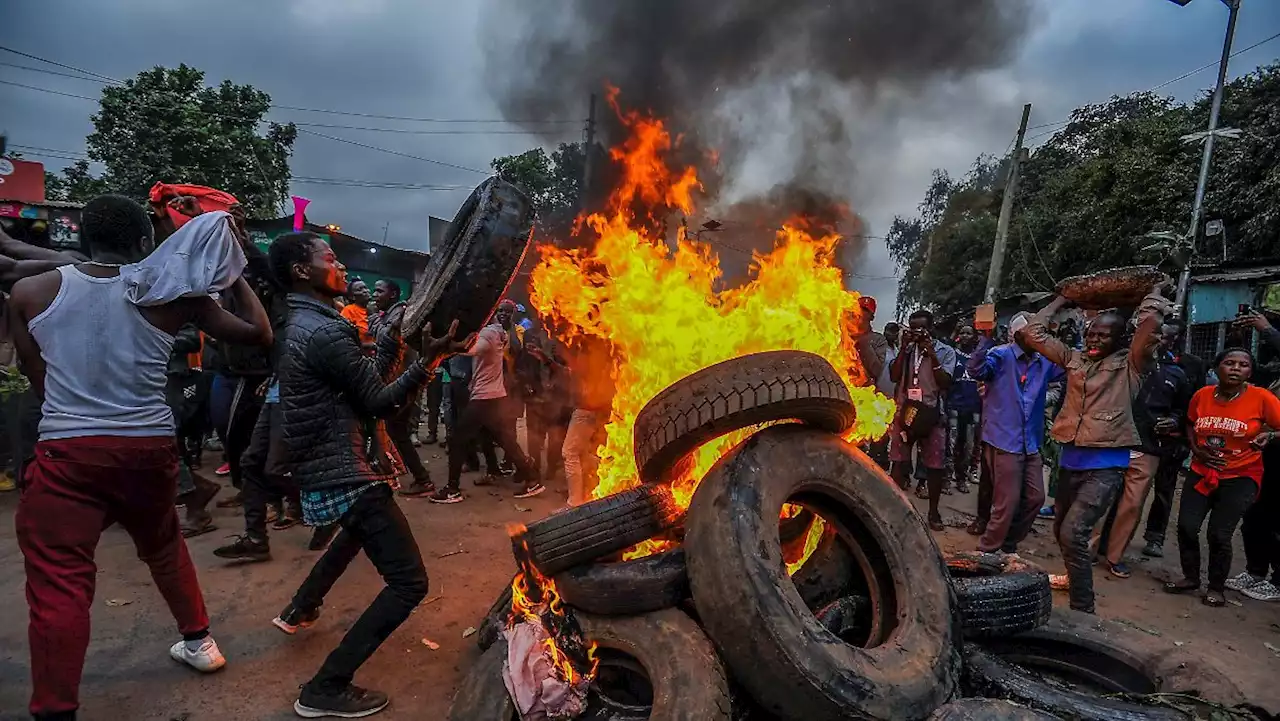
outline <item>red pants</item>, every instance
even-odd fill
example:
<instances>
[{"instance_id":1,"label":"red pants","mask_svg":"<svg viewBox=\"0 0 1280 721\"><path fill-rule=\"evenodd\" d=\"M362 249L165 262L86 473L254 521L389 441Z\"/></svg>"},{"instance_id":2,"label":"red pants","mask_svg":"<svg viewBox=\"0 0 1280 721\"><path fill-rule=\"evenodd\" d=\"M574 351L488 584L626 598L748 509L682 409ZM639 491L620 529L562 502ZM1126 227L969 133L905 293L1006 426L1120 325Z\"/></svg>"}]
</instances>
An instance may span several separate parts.
<instances>
[{"instance_id":1,"label":"red pants","mask_svg":"<svg viewBox=\"0 0 1280 721\"><path fill-rule=\"evenodd\" d=\"M174 437L86 437L37 443L35 461L26 469L26 484L16 514L16 533L25 562L33 689L29 710L34 714L78 709L78 690L90 635L90 611L96 583L95 550L103 530L117 522L129 533L184 635L204 632L209 623L198 579L180 531L174 504L178 474L178 453Z\"/></svg>"}]
</instances>

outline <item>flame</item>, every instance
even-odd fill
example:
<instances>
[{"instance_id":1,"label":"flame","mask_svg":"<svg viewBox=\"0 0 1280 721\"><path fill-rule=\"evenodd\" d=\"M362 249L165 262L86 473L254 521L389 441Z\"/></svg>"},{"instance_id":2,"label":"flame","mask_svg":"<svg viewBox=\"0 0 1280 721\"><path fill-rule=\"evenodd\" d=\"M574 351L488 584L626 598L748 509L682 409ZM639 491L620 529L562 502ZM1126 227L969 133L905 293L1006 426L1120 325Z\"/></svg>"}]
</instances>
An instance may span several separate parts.
<instances>
[{"instance_id":1,"label":"flame","mask_svg":"<svg viewBox=\"0 0 1280 721\"><path fill-rule=\"evenodd\" d=\"M571 344L575 336L590 335L609 340L615 353L611 372L616 388L604 444L599 450L599 482L592 495L599 499L639 484L631 437L637 414L657 393L683 377L714 364L749 353L785 349L813 352L829 360L849 387L858 419L845 438L855 442L883 436L894 414L894 403L864 384L868 380L855 351L851 331L860 321L859 293L844 288L842 271L834 260L840 236L828 229L811 228L802 218L790 221L777 231L774 248L766 254L754 253L750 277L741 287L721 288L719 259L713 246L689 238L681 225L672 249L656 231L650 217L636 217L637 205L653 217L693 213L694 192L702 188L694 168L670 169L665 158L676 144L660 119L618 108L616 89L608 97L630 136L610 153L623 172L604 212L588 215L583 222L599 238L591 249L564 250L549 244L539 246L541 260L531 273L531 302L543 318L552 318ZM675 475L672 490L679 506L687 507L699 480L728 449L754 432L758 427L730 433L700 447ZM653 540L630 550L627 559L670 547L671 541Z\"/></svg>"},{"instance_id":2,"label":"flame","mask_svg":"<svg viewBox=\"0 0 1280 721\"><path fill-rule=\"evenodd\" d=\"M519 549L515 554L519 571L512 581L512 608L508 620L508 628L522 621L547 627L543 619L544 615L562 618L566 616L566 610L553 580L541 574L529 560L530 556L527 540L523 535L526 527L516 524L508 529L509 535L518 541ZM587 646L586 655L590 668L584 674L560 647L556 634L549 631L548 638L543 641L544 651L554 667L559 678L570 685L589 682L594 678L598 664L596 654L597 644L593 641Z\"/></svg>"}]
</instances>

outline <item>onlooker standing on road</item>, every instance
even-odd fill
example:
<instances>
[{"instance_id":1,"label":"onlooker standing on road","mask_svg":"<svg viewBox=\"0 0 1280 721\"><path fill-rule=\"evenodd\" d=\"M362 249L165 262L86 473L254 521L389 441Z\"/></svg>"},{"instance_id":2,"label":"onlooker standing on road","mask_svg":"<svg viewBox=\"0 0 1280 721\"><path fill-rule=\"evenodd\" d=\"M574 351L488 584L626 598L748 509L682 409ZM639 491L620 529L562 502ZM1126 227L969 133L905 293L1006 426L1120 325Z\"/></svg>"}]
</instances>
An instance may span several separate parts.
<instances>
[{"instance_id":1,"label":"onlooker standing on road","mask_svg":"<svg viewBox=\"0 0 1280 721\"><path fill-rule=\"evenodd\" d=\"M600 444L599 436L608 422L615 389L612 378L610 347L606 341L592 336L581 336L568 347L573 409L563 446L564 463L569 506L577 506L588 501L596 486L597 450Z\"/></svg>"},{"instance_id":2,"label":"onlooker standing on road","mask_svg":"<svg viewBox=\"0 0 1280 721\"><path fill-rule=\"evenodd\" d=\"M1169 321L1162 326L1160 343L1165 363L1171 363L1181 370L1185 386L1184 403L1175 410L1179 421L1175 430L1169 433L1159 432L1157 436L1160 448L1160 455L1152 484L1154 493L1148 512L1144 535L1145 545L1141 553L1149 557L1162 557L1168 523L1172 510L1178 477L1190 452L1185 425L1185 414L1192 395L1204 385L1206 373L1204 363L1196 357L1181 352L1183 327L1179 321ZM1167 429L1170 425L1166 422L1163 427Z\"/></svg>"},{"instance_id":3,"label":"onlooker standing on road","mask_svg":"<svg viewBox=\"0 0 1280 721\"><path fill-rule=\"evenodd\" d=\"M968 363L978 344L978 336L973 326L965 323L960 329L956 341L956 366L953 375L954 379L947 398L947 407L949 434L948 439L948 464L951 469L951 481L959 493L969 493L969 477L974 465L982 404L978 380L967 370Z\"/></svg>"},{"instance_id":4,"label":"onlooker standing on road","mask_svg":"<svg viewBox=\"0 0 1280 721\"><path fill-rule=\"evenodd\" d=\"M1044 501L1043 468L1040 452L1043 444L1047 385L1064 377L1064 370L1030 347L1025 330L1029 322L1027 314L1021 312L1009 322L1014 342L993 347L990 339L985 338L969 361L968 372L987 386L983 401L981 435L984 472L979 491L978 520L968 529L971 534L980 536L977 549L984 552L1015 552L1018 545L1029 533Z\"/></svg>"},{"instance_id":5,"label":"onlooker standing on road","mask_svg":"<svg viewBox=\"0 0 1280 721\"><path fill-rule=\"evenodd\" d=\"M184 637L170 648L171 658L204 672L218 670L226 661L208 632L209 621L196 572L181 535L174 503L178 480L179 457L172 412L165 400L166 371L175 333L190 321L211 335L245 345L270 345L272 336L266 313L242 277L225 291L242 315L229 314L207 295L151 306L136 306L127 298L127 270L152 250L154 228L143 207L125 197L106 195L92 199L82 210L82 238L93 260L24 279L15 285L8 306L9 327L24 371L43 403L38 445L15 518L17 541L25 560L33 689L29 710L38 719L73 719L79 704L78 691L90 634L90 609L97 577L93 558L102 532L118 522L132 538Z\"/></svg>"},{"instance_id":6,"label":"onlooker standing on road","mask_svg":"<svg viewBox=\"0 0 1280 721\"><path fill-rule=\"evenodd\" d=\"M1226 604L1224 593L1231 565L1231 542L1238 523L1257 498L1263 475L1262 450L1277 434L1264 428L1280 428L1280 400L1268 391L1248 383L1254 359L1246 348L1225 349L1214 361L1219 384L1199 390L1192 399L1187 416L1193 459L1182 493L1178 521L1178 541L1183 580L1164 584L1168 593L1184 593L1200 589L1200 529L1207 516L1209 557L1207 593L1202 599L1206 605L1220 607Z\"/></svg>"},{"instance_id":7,"label":"onlooker standing on road","mask_svg":"<svg viewBox=\"0 0 1280 721\"><path fill-rule=\"evenodd\" d=\"M1141 444L1130 453L1130 462L1125 474L1123 489L1117 502L1112 508L1099 538L1098 549L1104 556L1111 576L1122 579L1130 577L1131 571L1123 559L1141 516L1147 495L1165 457L1184 458L1186 433L1184 422L1192 391L1185 372L1166 351L1166 345L1171 339L1165 324L1162 329L1160 346L1156 349L1149 374L1144 378L1133 404L1134 418Z\"/></svg>"},{"instance_id":8,"label":"onlooker standing on road","mask_svg":"<svg viewBox=\"0 0 1280 721\"><path fill-rule=\"evenodd\" d=\"M400 375L417 357L417 353L404 342L400 335L400 329L406 305L401 299L401 291L398 285L388 280L378 280L375 284L374 304L378 312L369 318L369 334L374 337L377 353L388 355L392 358L383 371L383 380L389 382ZM401 495L412 497L427 496L436 490L412 440L415 430L413 424L422 390L418 389L411 394L408 404L385 418L386 431L406 469L414 481L400 491Z\"/></svg>"},{"instance_id":9,"label":"onlooker standing on road","mask_svg":"<svg viewBox=\"0 0 1280 721\"><path fill-rule=\"evenodd\" d=\"M1250 598L1262 601L1280 601L1280 443L1268 443L1263 450L1263 476L1259 497L1244 515L1241 531L1246 559L1245 571L1227 580L1226 587L1236 590ZM1280 353L1280 332L1271 325L1263 315L1255 312L1244 316L1236 321L1238 325L1253 327L1259 334L1260 345L1264 344ZM1274 382L1269 390L1274 395L1278 384Z\"/></svg>"},{"instance_id":10,"label":"onlooker standing on road","mask_svg":"<svg viewBox=\"0 0 1280 721\"><path fill-rule=\"evenodd\" d=\"M944 530L938 504L944 480L946 436L946 424L943 415L943 399L951 383L956 364L954 350L932 337L933 314L925 310L917 310L909 317L909 328L903 333L901 350L891 366L891 378L897 385L895 399L899 410L891 427L889 458L892 464L892 476L901 488L908 489L911 476L911 461L914 449L920 445L923 464L927 471L928 525L935 531Z\"/></svg>"},{"instance_id":11,"label":"onlooker standing on road","mask_svg":"<svg viewBox=\"0 0 1280 721\"><path fill-rule=\"evenodd\" d=\"M341 315L358 328L361 343L364 350L369 350L374 342L374 338L370 331L369 324L369 309L370 293L369 289L364 281L357 279L350 283L345 293L346 303L341 310Z\"/></svg>"},{"instance_id":12,"label":"onlooker standing on road","mask_svg":"<svg viewBox=\"0 0 1280 721\"><path fill-rule=\"evenodd\" d=\"M1093 529L1109 510L1123 484L1124 472L1129 463L1129 449L1140 443L1131 408L1143 375L1149 367L1152 350L1167 302L1156 291L1144 299L1138 313L1140 323L1128 349L1123 342L1126 321L1111 311L1098 316L1086 327L1083 351L1074 351L1050 332L1047 323L1068 301L1058 296L1035 316L1024 332L1029 346L1067 371L1067 386L1062 407L1052 428L1052 436L1063 444L1055 502L1056 512L1054 528L1064 559L1071 609L1091 613L1095 610L1090 542Z\"/></svg>"}]
</instances>

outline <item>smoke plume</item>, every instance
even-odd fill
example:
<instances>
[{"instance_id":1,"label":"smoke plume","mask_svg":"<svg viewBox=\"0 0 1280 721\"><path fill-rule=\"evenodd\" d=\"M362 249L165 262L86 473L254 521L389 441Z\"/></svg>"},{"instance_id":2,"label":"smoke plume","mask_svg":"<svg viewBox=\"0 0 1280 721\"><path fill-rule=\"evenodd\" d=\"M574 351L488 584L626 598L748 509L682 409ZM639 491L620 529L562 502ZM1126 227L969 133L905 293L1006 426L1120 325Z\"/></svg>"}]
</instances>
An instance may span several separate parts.
<instances>
[{"instance_id":1,"label":"smoke plume","mask_svg":"<svg viewBox=\"0 0 1280 721\"><path fill-rule=\"evenodd\" d=\"M833 198L857 210L858 161L876 143L878 130L892 125L896 111L935 86L1008 64L1027 25L1029 0L563 0L554 4L527 0L488 0L485 20L488 82L505 117L529 121L526 128L550 141L564 139L564 126L535 121L585 115L588 94L611 84L621 89L621 104L653 112L682 134L687 157L705 158L710 147L718 158L713 173L700 166L713 212L726 213L736 204L758 204L762 199ZM611 141L610 114L602 102L598 114L606 144Z\"/></svg>"}]
</instances>

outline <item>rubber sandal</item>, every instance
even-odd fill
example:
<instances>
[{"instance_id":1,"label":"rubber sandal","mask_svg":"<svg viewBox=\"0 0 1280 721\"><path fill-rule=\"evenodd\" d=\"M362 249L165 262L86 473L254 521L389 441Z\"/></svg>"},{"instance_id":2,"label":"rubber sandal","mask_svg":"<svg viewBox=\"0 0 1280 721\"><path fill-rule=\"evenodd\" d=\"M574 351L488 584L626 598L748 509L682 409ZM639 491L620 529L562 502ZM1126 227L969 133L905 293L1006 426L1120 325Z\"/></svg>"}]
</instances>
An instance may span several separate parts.
<instances>
[{"instance_id":1,"label":"rubber sandal","mask_svg":"<svg viewBox=\"0 0 1280 721\"><path fill-rule=\"evenodd\" d=\"M1221 607L1225 606L1227 602L1224 593L1220 591L1208 591L1202 599L1203 604L1210 607Z\"/></svg>"}]
</instances>

